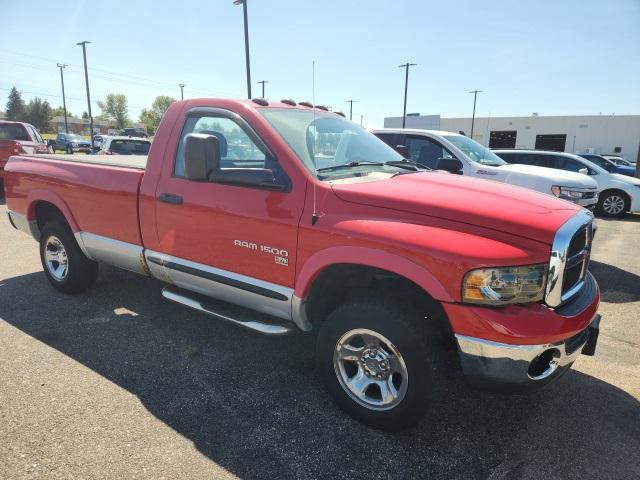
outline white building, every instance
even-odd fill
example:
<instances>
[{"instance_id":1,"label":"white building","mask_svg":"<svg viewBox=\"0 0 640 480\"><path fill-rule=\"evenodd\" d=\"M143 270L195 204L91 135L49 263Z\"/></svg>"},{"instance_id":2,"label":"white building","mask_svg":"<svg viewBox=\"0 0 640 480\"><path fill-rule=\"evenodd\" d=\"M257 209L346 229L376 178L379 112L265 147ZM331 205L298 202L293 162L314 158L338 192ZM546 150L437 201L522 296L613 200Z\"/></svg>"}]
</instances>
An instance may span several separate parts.
<instances>
[{"instance_id":1,"label":"white building","mask_svg":"<svg viewBox=\"0 0 640 480\"><path fill-rule=\"evenodd\" d=\"M491 148L541 149L562 151L575 153L618 154L629 160L637 160L640 156L640 115L557 116L539 116L535 114L527 117L475 117L473 138L480 143ZM471 132L471 118L441 118L436 115L407 117L407 128L437 129L455 132L463 132L469 136ZM401 127L402 117L385 117L385 127Z\"/></svg>"}]
</instances>

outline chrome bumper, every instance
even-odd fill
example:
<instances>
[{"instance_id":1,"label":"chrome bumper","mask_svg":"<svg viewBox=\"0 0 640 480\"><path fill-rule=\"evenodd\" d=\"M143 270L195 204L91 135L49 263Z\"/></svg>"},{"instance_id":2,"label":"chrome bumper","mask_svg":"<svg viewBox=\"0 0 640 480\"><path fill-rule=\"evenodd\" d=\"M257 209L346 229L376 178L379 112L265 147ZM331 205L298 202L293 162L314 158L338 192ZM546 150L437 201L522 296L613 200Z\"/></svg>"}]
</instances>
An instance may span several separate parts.
<instances>
[{"instance_id":1,"label":"chrome bumper","mask_svg":"<svg viewBox=\"0 0 640 480\"><path fill-rule=\"evenodd\" d=\"M510 345L462 335L455 334L458 345L462 368L466 375L501 384L518 385L524 386L534 384L542 380L551 378L563 371L562 367L568 366L582 353L593 355L598 334L600 315L596 314L588 327L572 337L561 342L549 344L535 345Z\"/></svg>"}]
</instances>

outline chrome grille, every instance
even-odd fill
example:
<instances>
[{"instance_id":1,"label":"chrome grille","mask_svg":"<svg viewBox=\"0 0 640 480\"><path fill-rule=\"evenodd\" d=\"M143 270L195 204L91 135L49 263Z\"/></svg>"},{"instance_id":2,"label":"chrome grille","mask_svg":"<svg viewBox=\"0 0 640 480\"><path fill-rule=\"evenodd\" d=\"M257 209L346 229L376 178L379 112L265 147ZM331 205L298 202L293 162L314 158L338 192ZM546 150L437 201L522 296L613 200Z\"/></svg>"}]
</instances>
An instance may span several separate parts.
<instances>
[{"instance_id":1,"label":"chrome grille","mask_svg":"<svg viewBox=\"0 0 640 480\"><path fill-rule=\"evenodd\" d=\"M557 232L553 242L549 266L549 274L546 292L546 302L549 306L556 307L568 301L579 292L584 283L584 279L587 273L594 230L593 215L586 210L582 210L564 224Z\"/></svg>"}]
</instances>

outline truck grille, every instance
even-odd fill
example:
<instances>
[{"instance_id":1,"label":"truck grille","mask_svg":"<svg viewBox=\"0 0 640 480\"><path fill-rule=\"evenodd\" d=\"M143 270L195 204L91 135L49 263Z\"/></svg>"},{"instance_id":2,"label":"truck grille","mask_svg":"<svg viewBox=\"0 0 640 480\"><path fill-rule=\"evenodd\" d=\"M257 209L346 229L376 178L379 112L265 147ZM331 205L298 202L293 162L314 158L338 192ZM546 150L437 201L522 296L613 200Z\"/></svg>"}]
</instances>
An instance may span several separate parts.
<instances>
[{"instance_id":1,"label":"truck grille","mask_svg":"<svg viewBox=\"0 0 640 480\"><path fill-rule=\"evenodd\" d=\"M591 225L585 225L571 238L567 252L567 257L563 279L562 294L564 295L569 292L577 285L582 282L587 271L590 254L591 240L590 235Z\"/></svg>"},{"instance_id":2,"label":"truck grille","mask_svg":"<svg viewBox=\"0 0 640 480\"><path fill-rule=\"evenodd\" d=\"M553 242L549 267L549 274L547 286L546 303L552 307L557 307L571 300L580 290L584 284L584 280L587 274L593 236L595 230L592 213L582 210L563 225L556 234Z\"/></svg>"}]
</instances>

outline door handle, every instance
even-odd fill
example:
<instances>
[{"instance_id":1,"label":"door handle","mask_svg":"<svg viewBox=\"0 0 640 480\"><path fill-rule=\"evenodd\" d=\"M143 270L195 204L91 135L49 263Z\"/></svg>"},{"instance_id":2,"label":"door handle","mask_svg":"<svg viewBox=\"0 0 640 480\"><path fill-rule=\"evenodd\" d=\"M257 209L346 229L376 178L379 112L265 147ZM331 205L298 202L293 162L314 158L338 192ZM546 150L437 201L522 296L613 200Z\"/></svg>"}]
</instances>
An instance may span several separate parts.
<instances>
[{"instance_id":1,"label":"door handle","mask_svg":"<svg viewBox=\"0 0 640 480\"><path fill-rule=\"evenodd\" d=\"M169 193L161 193L159 196L159 200L163 202L175 205L181 205L183 202L183 198L182 196Z\"/></svg>"}]
</instances>

